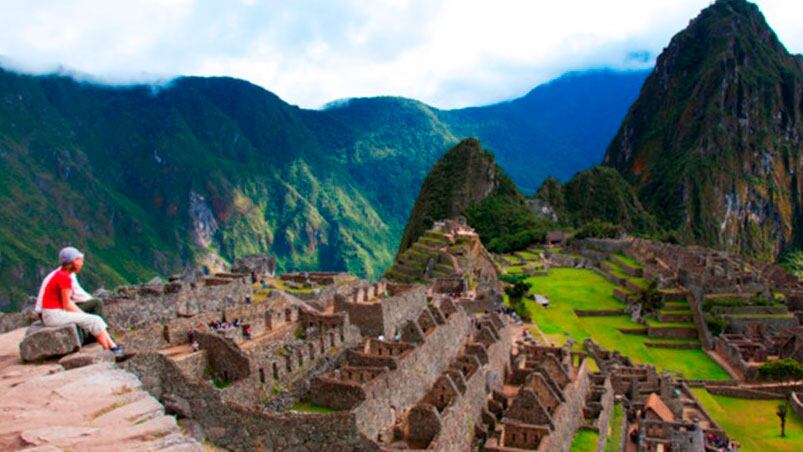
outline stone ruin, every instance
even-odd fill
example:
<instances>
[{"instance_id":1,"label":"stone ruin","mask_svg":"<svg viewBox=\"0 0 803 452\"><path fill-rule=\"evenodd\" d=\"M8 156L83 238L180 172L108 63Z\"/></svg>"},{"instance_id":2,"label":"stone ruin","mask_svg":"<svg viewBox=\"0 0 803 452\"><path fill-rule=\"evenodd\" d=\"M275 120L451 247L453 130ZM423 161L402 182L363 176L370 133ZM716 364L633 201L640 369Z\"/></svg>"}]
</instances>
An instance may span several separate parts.
<instances>
[{"instance_id":1,"label":"stone ruin","mask_svg":"<svg viewBox=\"0 0 803 452\"><path fill-rule=\"evenodd\" d=\"M597 363L600 369L599 375L594 378L608 380L615 396L623 405L626 413L623 426L622 445L623 450L630 447L645 451L668 450L672 451L720 449L729 443L730 439L727 434L713 419L696 399L686 383L676 381L670 374L659 374L652 365L636 365L628 358L615 351L607 351L589 339L585 340L584 345L589 354Z\"/></svg>"},{"instance_id":2,"label":"stone ruin","mask_svg":"<svg viewBox=\"0 0 803 452\"><path fill-rule=\"evenodd\" d=\"M427 305L426 292L424 286L396 284L381 281L375 284L361 283L349 287L334 295L333 311L347 313L352 322L359 327L363 335L367 336L392 338L399 334L399 329L406 321L415 318Z\"/></svg>"},{"instance_id":3,"label":"stone ruin","mask_svg":"<svg viewBox=\"0 0 803 452\"><path fill-rule=\"evenodd\" d=\"M517 340L508 360L509 371L506 376L502 389L493 392L483 416L483 425L476 433L481 440L485 451L537 450L542 451L567 450L578 428L585 428L592 424L585 421L586 404L592 384L585 354L571 352L571 340L562 347L538 346L530 336Z\"/></svg>"},{"instance_id":4,"label":"stone ruin","mask_svg":"<svg viewBox=\"0 0 803 452\"><path fill-rule=\"evenodd\" d=\"M768 361L787 358L791 358L803 363L803 327L788 328L777 332L767 331L759 323L747 329L744 333L734 334L721 334L715 340L715 350L728 364L732 368L738 372L743 380L754 381L758 378L758 368Z\"/></svg>"}]
</instances>

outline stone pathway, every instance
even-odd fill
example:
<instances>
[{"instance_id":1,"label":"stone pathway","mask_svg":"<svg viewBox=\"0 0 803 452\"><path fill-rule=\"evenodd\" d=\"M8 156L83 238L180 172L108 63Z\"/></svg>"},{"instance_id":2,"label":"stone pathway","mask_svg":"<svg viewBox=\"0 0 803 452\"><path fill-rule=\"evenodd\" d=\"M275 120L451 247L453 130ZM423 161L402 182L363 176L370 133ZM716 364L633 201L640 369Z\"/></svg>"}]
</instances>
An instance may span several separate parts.
<instances>
[{"instance_id":1,"label":"stone pathway","mask_svg":"<svg viewBox=\"0 0 803 452\"><path fill-rule=\"evenodd\" d=\"M161 404L141 388L141 383L135 376L107 362L66 370L57 363L22 364L19 358L18 345L24 334L24 328L0 335L0 450L20 450L53 451L60 450L101 451L116 450L139 451L151 450L184 451L202 451L203 447L196 441L183 435L174 417L165 415Z\"/></svg>"}]
</instances>

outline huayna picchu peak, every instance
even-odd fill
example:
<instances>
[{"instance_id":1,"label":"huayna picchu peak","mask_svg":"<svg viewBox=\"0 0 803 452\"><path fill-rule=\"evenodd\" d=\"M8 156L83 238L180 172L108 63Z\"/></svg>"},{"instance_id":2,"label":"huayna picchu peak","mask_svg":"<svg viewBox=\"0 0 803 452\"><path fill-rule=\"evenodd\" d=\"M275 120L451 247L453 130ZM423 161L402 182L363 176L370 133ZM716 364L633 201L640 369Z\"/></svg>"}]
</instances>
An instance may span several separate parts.
<instances>
[{"instance_id":1,"label":"huayna picchu peak","mask_svg":"<svg viewBox=\"0 0 803 452\"><path fill-rule=\"evenodd\" d=\"M636 188L642 202L657 218L662 228L677 230L684 241L718 247L772 260L783 251L799 244L803 217L801 209L801 136L803 132L803 64L799 55L791 55L779 41L756 6L743 0L719 0L704 10L686 28L674 37L658 58L657 63L607 151L604 162L620 171Z\"/></svg>"},{"instance_id":2,"label":"huayna picchu peak","mask_svg":"<svg viewBox=\"0 0 803 452\"><path fill-rule=\"evenodd\" d=\"M514 183L496 163L494 154L483 148L479 140L470 137L460 142L437 161L424 180L403 234L397 257L410 247L438 220L462 216L466 218L467 224L476 230L484 244L492 251L509 251L513 248L520 249L544 234L547 224L535 215Z\"/></svg>"}]
</instances>

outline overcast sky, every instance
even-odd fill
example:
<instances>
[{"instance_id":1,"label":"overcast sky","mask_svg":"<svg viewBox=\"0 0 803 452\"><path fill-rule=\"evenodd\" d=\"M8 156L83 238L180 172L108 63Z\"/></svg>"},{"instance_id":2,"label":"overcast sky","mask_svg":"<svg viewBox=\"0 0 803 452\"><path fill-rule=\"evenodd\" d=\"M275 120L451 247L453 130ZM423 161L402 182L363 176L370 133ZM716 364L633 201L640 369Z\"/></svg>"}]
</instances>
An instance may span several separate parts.
<instances>
[{"instance_id":1,"label":"overcast sky","mask_svg":"<svg viewBox=\"0 0 803 452\"><path fill-rule=\"evenodd\" d=\"M227 75L249 80L300 106L316 108L336 99L359 96L396 95L415 98L439 107L477 105L512 98L569 70L603 67L626 69L651 66L660 50L710 1L690 0L430 0L418 1L396 0L55 0L0 0L0 54L2 65L27 72L51 72L63 67L103 81L118 83L164 80L176 75ZM758 0L757 4L790 52L803 53L803 0Z\"/></svg>"}]
</instances>

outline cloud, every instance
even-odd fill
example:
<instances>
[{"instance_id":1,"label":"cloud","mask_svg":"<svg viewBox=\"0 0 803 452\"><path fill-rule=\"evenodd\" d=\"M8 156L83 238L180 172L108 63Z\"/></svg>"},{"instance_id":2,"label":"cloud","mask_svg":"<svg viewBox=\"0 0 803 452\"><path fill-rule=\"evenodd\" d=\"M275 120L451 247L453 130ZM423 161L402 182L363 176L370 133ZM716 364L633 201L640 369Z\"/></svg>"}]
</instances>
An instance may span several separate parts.
<instances>
[{"instance_id":1,"label":"cloud","mask_svg":"<svg viewBox=\"0 0 803 452\"><path fill-rule=\"evenodd\" d=\"M650 66L674 33L680 30L709 2L697 0L558 0L501 0L493 2L469 0L299 0L295 1L151 0L116 2L89 0L20 2L6 2L0 21L0 51L5 65L29 72L46 72L66 67L97 79L115 83L162 80L177 75L227 75L246 79L304 107L318 107L334 99L359 96L394 95L416 98L440 107L476 105L514 97L566 71L602 66L626 69ZM757 3L790 52L803 51L803 1L762 0Z\"/></svg>"}]
</instances>

